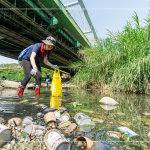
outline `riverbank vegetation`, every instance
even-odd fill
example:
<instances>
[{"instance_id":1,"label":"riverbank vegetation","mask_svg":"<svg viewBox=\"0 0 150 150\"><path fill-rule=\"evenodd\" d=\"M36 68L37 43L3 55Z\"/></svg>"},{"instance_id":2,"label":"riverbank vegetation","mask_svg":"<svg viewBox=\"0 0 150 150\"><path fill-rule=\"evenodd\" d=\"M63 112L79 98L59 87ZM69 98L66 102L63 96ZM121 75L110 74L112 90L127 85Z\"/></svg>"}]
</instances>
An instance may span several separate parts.
<instances>
[{"instance_id":1,"label":"riverbank vegetation","mask_svg":"<svg viewBox=\"0 0 150 150\"><path fill-rule=\"evenodd\" d=\"M5 76L6 78L6 80L15 81L22 81L24 78L24 71L21 65L22 64L1 64L0 67L0 81L2 80L2 76ZM42 73L42 81L45 80L46 73L48 73L51 80L53 75L53 70L48 69L41 67ZM30 81L34 81L35 79L32 77Z\"/></svg>"},{"instance_id":2,"label":"riverbank vegetation","mask_svg":"<svg viewBox=\"0 0 150 150\"><path fill-rule=\"evenodd\" d=\"M73 68L79 72L73 78L74 83L79 87L86 88L93 87L97 88L101 88L105 85L107 85L113 90L131 92L150 93L150 87L149 83L150 79L150 25L150 13L148 14L146 19L144 19L145 25L144 27L140 26L138 16L135 11L132 17L133 21L129 22L124 26L122 31L118 31L114 33L108 30L108 37L105 39L100 39L100 45L87 48L85 48L79 52L84 54L84 62L79 62L72 64Z\"/></svg>"}]
</instances>

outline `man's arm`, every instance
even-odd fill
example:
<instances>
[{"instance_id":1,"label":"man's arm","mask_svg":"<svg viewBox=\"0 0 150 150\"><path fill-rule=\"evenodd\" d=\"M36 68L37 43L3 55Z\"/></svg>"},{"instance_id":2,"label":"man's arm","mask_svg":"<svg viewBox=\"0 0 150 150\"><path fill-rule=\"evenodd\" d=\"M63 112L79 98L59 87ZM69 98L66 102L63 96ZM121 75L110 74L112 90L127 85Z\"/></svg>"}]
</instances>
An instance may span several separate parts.
<instances>
[{"instance_id":1,"label":"man's arm","mask_svg":"<svg viewBox=\"0 0 150 150\"><path fill-rule=\"evenodd\" d=\"M43 61L44 63L45 64L50 67L52 67L54 65L52 64L48 61L47 56L45 56Z\"/></svg>"},{"instance_id":2,"label":"man's arm","mask_svg":"<svg viewBox=\"0 0 150 150\"><path fill-rule=\"evenodd\" d=\"M34 52L32 52L30 57L30 61L33 68L36 67L37 67L35 61L36 53Z\"/></svg>"}]
</instances>

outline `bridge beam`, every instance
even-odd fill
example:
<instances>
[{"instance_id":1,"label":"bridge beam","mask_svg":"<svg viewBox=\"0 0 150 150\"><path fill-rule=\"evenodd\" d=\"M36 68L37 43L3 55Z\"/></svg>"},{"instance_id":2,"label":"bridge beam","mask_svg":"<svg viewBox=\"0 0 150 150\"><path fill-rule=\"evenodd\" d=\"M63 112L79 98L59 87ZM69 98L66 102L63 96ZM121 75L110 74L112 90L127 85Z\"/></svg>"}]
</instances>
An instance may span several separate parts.
<instances>
[{"instance_id":1,"label":"bridge beam","mask_svg":"<svg viewBox=\"0 0 150 150\"><path fill-rule=\"evenodd\" d=\"M51 21L51 17L49 16L42 10L31 0L22 0L22 1L34 10L37 14L43 18L45 19L43 20L46 20L50 25Z\"/></svg>"},{"instance_id":2,"label":"bridge beam","mask_svg":"<svg viewBox=\"0 0 150 150\"><path fill-rule=\"evenodd\" d=\"M0 26L0 35L5 38L11 41L13 41L13 42L18 44L19 45L23 46L24 48L28 46L29 46L29 41L31 46L33 43L34 45L34 42L30 40L30 41L24 37L17 34L16 32L12 31L9 29L1 25ZM62 63L63 64L68 65L72 62L70 60L66 59L59 55L54 52L52 52L52 59L58 60L57 61ZM18 48L18 50L17 57L22 49ZM0 53L2 54L6 52L5 51L4 49L3 52L3 53L1 52L2 50L3 49L1 49ZM10 50L12 50L11 47Z\"/></svg>"},{"instance_id":3,"label":"bridge beam","mask_svg":"<svg viewBox=\"0 0 150 150\"><path fill-rule=\"evenodd\" d=\"M81 45L85 46L89 46L91 45L87 38L81 30L70 14L66 9L63 4L62 4L60 0L50 0L52 1L46 0L39 0L47 9L50 8L49 10L58 21L61 22L62 25L77 39L80 44L81 42Z\"/></svg>"},{"instance_id":4,"label":"bridge beam","mask_svg":"<svg viewBox=\"0 0 150 150\"><path fill-rule=\"evenodd\" d=\"M90 18L87 10L83 2L83 0L78 0L81 7L83 11L84 15L85 16L88 23L90 27L92 32L93 32L94 37L96 40L98 44L100 44L98 40L97 33L96 35L95 29Z\"/></svg>"},{"instance_id":5,"label":"bridge beam","mask_svg":"<svg viewBox=\"0 0 150 150\"><path fill-rule=\"evenodd\" d=\"M86 31L83 31L84 34L92 33L92 31L90 30Z\"/></svg>"},{"instance_id":6,"label":"bridge beam","mask_svg":"<svg viewBox=\"0 0 150 150\"><path fill-rule=\"evenodd\" d=\"M79 4L79 2L77 1L75 2L70 3L63 5L67 8L68 7L71 7Z\"/></svg>"},{"instance_id":7,"label":"bridge beam","mask_svg":"<svg viewBox=\"0 0 150 150\"><path fill-rule=\"evenodd\" d=\"M3 4L3 5L11 10L26 21L32 25L36 28L43 33L48 36L50 35L52 36L56 39L57 43L58 44L59 44L63 47L70 53L71 53L72 56L75 61L81 60L75 52L62 42L57 38L58 37L53 36L53 34L49 32L44 28L42 27L36 22L31 18L25 14L20 10L14 6L12 6L12 4L6 0L0 0L0 3Z\"/></svg>"}]
</instances>

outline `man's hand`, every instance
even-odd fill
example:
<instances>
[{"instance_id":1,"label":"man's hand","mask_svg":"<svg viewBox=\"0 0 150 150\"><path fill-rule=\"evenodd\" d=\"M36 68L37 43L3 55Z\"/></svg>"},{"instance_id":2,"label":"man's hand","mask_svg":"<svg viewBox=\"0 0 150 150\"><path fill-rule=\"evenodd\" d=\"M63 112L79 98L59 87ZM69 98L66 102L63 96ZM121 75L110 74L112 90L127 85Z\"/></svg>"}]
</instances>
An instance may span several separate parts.
<instances>
[{"instance_id":1,"label":"man's hand","mask_svg":"<svg viewBox=\"0 0 150 150\"><path fill-rule=\"evenodd\" d=\"M56 65L52 65L51 69L52 68L55 70L60 68Z\"/></svg>"},{"instance_id":2,"label":"man's hand","mask_svg":"<svg viewBox=\"0 0 150 150\"><path fill-rule=\"evenodd\" d=\"M37 67L33 67L33 68L30 72L33 77L36 77L37 76L38 68Z\"/></svg>"}]
</instances>

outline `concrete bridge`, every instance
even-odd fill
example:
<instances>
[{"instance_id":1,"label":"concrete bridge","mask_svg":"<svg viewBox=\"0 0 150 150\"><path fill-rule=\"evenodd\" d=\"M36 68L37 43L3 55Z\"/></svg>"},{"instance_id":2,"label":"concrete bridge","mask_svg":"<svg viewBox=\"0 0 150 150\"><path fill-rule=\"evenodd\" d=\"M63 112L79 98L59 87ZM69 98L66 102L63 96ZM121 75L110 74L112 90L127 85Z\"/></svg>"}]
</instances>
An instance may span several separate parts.
<instances>
[{"instance_id":1,"label":"concrete bridge","mask_svg":"<svg viewBox=\"0 0 150 150\"><path fill-rule=\"evenodd\" d=\"M90 46L90 43L84 34L64 6L60 0L0 0L0 54L12 58L17 59L21 51L26 47L35 43L39 43L48 36L52 36L57 40L56 49L52 51L52 56L50 61L52 64L56 64L60 66L66 66L63 70L68 71L67 67L68 65L81 59L80 55L77 53L80 47L85 46ZM43 63L42 64L43 67L47 67Z\"/></svg>"}]
</instances>

